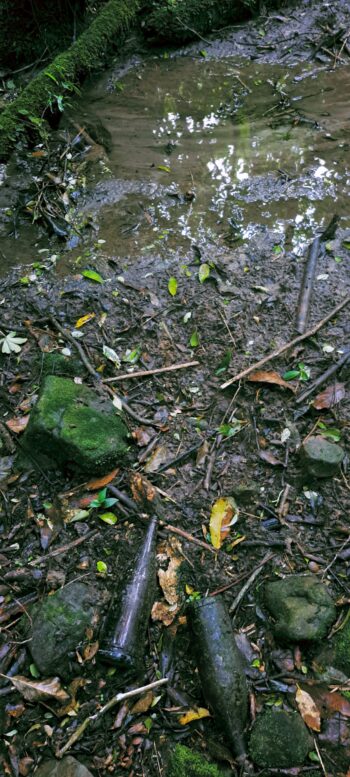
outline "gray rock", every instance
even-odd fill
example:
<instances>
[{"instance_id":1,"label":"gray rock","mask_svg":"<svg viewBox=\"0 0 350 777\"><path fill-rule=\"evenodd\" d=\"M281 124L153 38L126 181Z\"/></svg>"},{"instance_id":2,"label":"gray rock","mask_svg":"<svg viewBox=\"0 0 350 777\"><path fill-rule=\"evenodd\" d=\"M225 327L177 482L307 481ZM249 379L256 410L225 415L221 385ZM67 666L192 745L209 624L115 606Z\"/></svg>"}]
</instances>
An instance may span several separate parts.
<instances>
[{"instance_id":1,"label":"gray rock","mask_svg":"<svg viewBox=\"0 0 350 777\"><path fill-rule=\"evenodd\" d=\"M308 754L313 748L313 742L303 721L299 714L295 712L290 713L273 707L259 716L254 724L250 738L249 749L253 761L259 766L273 768L289 768L303 764Z\"/></svg>"},{"instance_id":2,"label":"gray rock","mask_svg":"<svg viewBox=\"0 0 350 777\"><path fill-rule=\"evenodd\" d=\"M37 451L54 459L60 466L93 474L98 474L106 471L125 455L127 448L127 429L120 415L117 414L112 402L101 397L85 385L77 384L71 379L51 375L46 378L23 439L23 445L32 452Z\"/></svg>"},{"instance_id":3,"label":"gray rock","mask_svg":"<svg viewBox=\"0 0 350 777\"><path fill-rule=\"evenodd\" d=\"M315 436L309 438L302 446L300 453L302 463L306 468L307 474L313 477L320 478L331 477L337 473L343 460L345 453L341 446L335 443L329 441L320 436Z\"/></svg>"},{"instance_id":4,"label":"gray rock","mask_svg":"<svg viewBox=\"0 0 350 777\"><path fill-rule=\"evenodd\" d=\"M42 674L48 676L52 674L64 676L67 671L69 663L68 653L75 650L80 642L84 639L86 628L91 625L92 618L96 611L96 604L99 598L96 590L80 582L73 582L46 598L34 611L32 626L32 633L29 645L34 662Z\"/></svg>"},{"instance_id":5,"label":"gray rock","mask_svg":"<svg viewBox=\"0 0 350 777\"><path fill-rule=\"evenodd\" d=\"M92 777L92 773L82 764L73 757L71 756L67 756L60 761L52 759L46 761L41 764L35 772L35 777Z\"/></svg>"},{"instance_id":6,"label":"gray rock","mask_svg":"<svg viewBox=\"0 0 350 777\"><path fill-rule=\"evenodd\" d=\"M275 618L274 629L275 636L283 640L302 641L318 640L325 637L336 616L335 606L326 586L313 576L304 576L292 575L282 580L266 583L264 591L264 600L269 613Z\"/></svg>"},{"instance_id":7,"label":"gray rock","mask_svg":"<svg viewBox=\"0 0 350 777\"><path fill-rule=\"evenodd\" d=\"M236 483L231 486L231 490L235 497L243 504L248 504L252 501L257 500L261 495L261 487L258 482L250 479L243 479Z\"/></svg>"}]
</instances>

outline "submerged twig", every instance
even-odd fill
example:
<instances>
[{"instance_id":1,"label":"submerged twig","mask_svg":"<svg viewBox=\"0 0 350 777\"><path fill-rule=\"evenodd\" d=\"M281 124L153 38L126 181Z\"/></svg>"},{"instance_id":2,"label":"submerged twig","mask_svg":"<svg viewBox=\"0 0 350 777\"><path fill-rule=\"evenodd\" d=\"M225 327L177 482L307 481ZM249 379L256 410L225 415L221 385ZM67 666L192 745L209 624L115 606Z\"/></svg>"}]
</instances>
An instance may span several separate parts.
<instances>
[{"instance_id":1,"label":"submerged twig","mask_svg":"<svg viewBox=\"0 0 350 777\"><path fill-rule=\"evenodd\" d=\"M64 746L56 751L56 758L62 758L65 754L81 737L88 725L100 717L120 702L133 697L147 692L153 689L168 683L168 678L162 678L162 679L155 681L144 686L139 687L126 692L117 694L105 704L102 708L92 715L84 719L82 723L75 731L68 740Z\"/></svg>"},{"instance_id":2,"label":"submerged twig","mask_svg":"<svg viewBox=\"0 0 350 777\"><path fill-rule=\"evenodd\" d=\"M273 359L281 355L290 348L296 345L315 334L344 307L350 303L350 294L345 299L333 308L331 312L303 334L299 335L267 355L231 378L219 387L224 389L235 383L261 367Z\"/></svg>"}]
</instances>

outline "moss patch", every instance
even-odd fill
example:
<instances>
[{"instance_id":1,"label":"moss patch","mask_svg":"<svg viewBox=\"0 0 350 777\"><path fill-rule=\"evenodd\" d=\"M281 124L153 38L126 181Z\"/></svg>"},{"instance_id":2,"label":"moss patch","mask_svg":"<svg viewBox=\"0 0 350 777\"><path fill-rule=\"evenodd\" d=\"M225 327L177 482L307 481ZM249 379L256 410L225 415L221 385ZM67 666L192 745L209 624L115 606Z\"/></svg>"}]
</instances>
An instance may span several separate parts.
<instances>
[{"instance_id":1,"label":"moss patch","mask_svg":"<svg viewBox=\"0 0 350 777\"><path fill-rule=\"evenodd\" d=\"M128 28L134 19L139 5L139 0L109 0L89 27L69 49L57 56L51 64L43 70L3 112L0 117L0 160L5 160L13 148L21 133L34 134L40 125L40 120L50 105L55 103L55 96L69 94L88 72L100 65L110 45L115 45Z\"/></svg>"},{"instance_id":2,"label":"moss patch","mask_svg":"<svg viewBox=\"0 0 350 777\"><path fill-rule=\"evenodd\" d=\"M153 0L153 10L146 17L144 28L146 35L158 41L168 41L172 42L189 40L196 37L196 33L202 35L215 28L222 27L234 21L240 20L250 14L248 10L254 10L258 4L253 0L212 0Z\"/></svg>"},{"instance_id":3,"label":"moss patch","mask_svg":"<svg viewBox=\"0 0 350 777\"><path fill-rule=\"evenodd\" d=\"M215 765L210 764L199 754L194 752L188 748L178 744L175 748L170 757L168 776L171 777L220 777L221 773Z\"/></svg>"},{"instance_id":4,"label":"moss patch","mask_svg":"<svg viewBox=\"0 0 350 777\"><path fill-rule=\"evenodd\" d=\"M310 735L299 714L295 712L291 713L274 708L265 712L257 718L252 731L249 748L252 759L259 766L273 768L288 768L302 764L305 760L313 745Z\"/></svg>"},{"instance_id":5,"label":"moss patch","mask_svg":"<svg viewBox=\"0 0 350 777\"><path fill-rule=\"evenodd\" d=\"M55 460L60 466L92 474L106 471L125 455L127 448L127 430L121 417L117 415L111 402L100 398L94 391L69 379L53 376L47 376L40 397L32 413L23 441L24 446L33 453L37 450Z\"/></svg>"}]
</instances>

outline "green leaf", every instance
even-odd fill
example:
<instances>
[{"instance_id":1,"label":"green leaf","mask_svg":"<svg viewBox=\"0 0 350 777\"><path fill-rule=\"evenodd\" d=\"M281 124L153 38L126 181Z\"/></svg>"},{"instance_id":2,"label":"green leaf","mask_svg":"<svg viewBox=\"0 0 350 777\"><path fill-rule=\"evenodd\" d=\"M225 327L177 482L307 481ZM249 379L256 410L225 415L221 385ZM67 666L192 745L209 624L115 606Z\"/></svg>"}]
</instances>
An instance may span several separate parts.
<instances>
[{"instance_id":1,"label":"green leaf","mask_svg":"<svg viewBox=\"0 0 350 777\"><path fill-rule=\"evenodd\" d=\"M342 243L343 247L349 250L350 248L350 241L348 240L344 240Z\"/></svg>"},{"instance_id":2,"label":"green leaf","mask_svg":"<svg viewBox=\"0 0 350 777\"><path fill-rule=\"evenodd\" d=\"M228 350L225 354L223 358L220 362L216 371L215 370L215 375L218 376L219 375L226 370L227 370L230 364L231 359L232 355L232 351Z\"/></svg>"},{"instance_id":3,"label":"green leaf","mask_svg":"<svg viewBox=\"0 0 350 777\"><path fill-rule=\"evenodd\" d=\"M107 566L105 562L101 561L97 561L96 566L97 571L101 574L106 574L107 572Z\"/></svg>"},{"instance_id":4,"label":"green leaf","mask_svg":"<svg viewBox=\"0 0 350 777\"><path fill-rule=\"evenodd\" d=\"M103 353L106 358L114 364L117 369L119 369L121 365L121 362L119 357L115 351L113 351L115 350L104 344L103 347Z\"/></svg>"},{"instance_id":5,"label":"green leaf","mask_svg":"<svg viewBox=\"0 0 350 777\"><path fill-rule=\"evenodd\" d=\"M273 252L276 256L277 255L281 253L282 253L282 247L280 245L276 244L273 248Z\"/></svg>"},{"instance_id":6,"label":"green leaf","mask_svg":"<svg viewBox=\"0 0 350 777\"><path fill-rule=\"evenodd\" d=\"M341 259L343 258L339 256L335 256L334 259L336 263L340 263L344 260Z\"/></svg>"},{"instance_id":7,"label":"green leaf","mask_svg":"<svg viewBox=\"0 0 350 777\"><path fill-rule=\"evenodd\" d=\"M153 725L153 723L152 718L149 717L144 720L144 724L148 732L149 732Z\"/></svg>"},{"instance_id":8,"label":"green leaf","mask_svg":"<svg viewBox=\"0 0 350 777\"><path fill-rule=\"evenodd\" d=\"M171 172L171 168L169 166L163 165L158 165L158 170L163 171L169 173Z\"/></svg>"},{"instance_id":9,"label":"green leaf","mask_svg":"<svg viewBox=\"0 0 350 777\"><path fill-rule=\"evenodd\" d=\"M192 348L198 347L199 343L199 336L196 330L192 333L192 334L190 338L190 344Z\"/></svg>"},{"instance_id":10,"label":"green leaf","mask_svg":"<svg viewBox=\"0 0 350 777\"><path fill-rule=\"evenodd\" d=\"M83 277L94 281L100 283L104 283L104 280L100 274L93 270L84 270L82 273Z\"/></svg>"},{"instance_id":11,"label":"green leaf","mask_svg":"<svg viewBox=\"0 0 350 777\"><path fill-rule=\"evenodd\" d=\"M219 426L217 430L219 434L220 434L227 438L234 436L241 430L242 426L242 422L237 419L235 421L229 424L223 424Z\"/></svg>"},{"instance_id":12,"label":"green leaf","mask_svg":"<svg viewBox=\"0 0 350 777\"><path fill-rule=\"evenodd\" d=\"M134 364L139 360L141 353L141 346L137 347L131 351L130 350L126 351L126 352L122 358L122 361L127 363Z\"/></svg>"},{"instance_id":13,"label":"green leaf","mask_svg":"<svg viewBox=\"0 0 350 777\"><path fill-rule=\"evenodd\" d=\"M204 263L200 265L199 269L198 276L200 283L202 283L209 277L210 273L210 266L206 263Z\"/></svg>"},{"instance_id":14,"label":"green leaf","mask_svg":"<svg viewBox=\"0 0 350 777\"><path fill-rule=\"evenodd\" d=\"M16 332L10 330L9 334L1 339L0 342L2 345L1 349L3 354L18 353L21 351L21 345L27 342L27 338L16 337Z\"/></svg>"},{"instance_id":15,"label":"green leaf","mask_svg":"<svg viewBox=\"0 0 350 777\"><path fill-rule=\"evenodd\" d=\"M104 499L103 504L104 507L110 507L117 503L118 501L119 500L113 497L111 497L109 498Z\"/></svg>"},{"instance_id":16,"label":"green leaf","mask_svg":"<svg viewBox=\"0 0 350 777\"><path fill-rule=\"evenodd\" d=\"M102 521L109 525L114 525L117 523L118 519L116 515L111 512L107 512L102 514L99 517Z\"/></svg>"},{"instance_id":17,"label":"green leaf","mask_svg":"<svg viewBox=\"0 0 350 777\"><path fill-rule=\"evenodd\" d=\"M299 370L292 370L285 372L282 377L284 378L283 379L287 381L292 380L296 378L299 378Z\"/></svg>"},{"instance_id":18,"label":"green leaf","mask_svg":"<svg viewBox=\"0 0 350 777\"><path fill-rule=\"evenodd\" d=\"M35 678L39 678L40 677L40 673L38 669L35 664L36 663L31 663L29 667L29 669L31 676Z\"/></svg>"},{"instance_id":19,"label":"green leaf","mask_svg":"<svg viewBox=\"0 0 350 777\"><path fill-rule=\"evenodd\" d=\"M175 277L171 277L168 282L168 290L171 296L175 296L177 292L178 284L178 282L176 278Z\"/></svg>"},{"instance_id":20,"label":"green leaf","mask_svg":"<svg viewBox=\"0 0 350 777\"><path fill-rule=\"evenodd\" d=\"M205 58L207 55L207 51L203 49L201 50L199 51L201 52L199 52L201 56Z\"/></svg>"},{"instance_id":21,"label":"green leaf","mask_svg":"<svg viewBox=\"0 0 350 777\"><path fill-rule=\"evenodd\" d=\"M316 763L320 763L319 756L318 758L317 752L313 751L308 752L308 756L309 760Z\"/></svg>"}]
</instances>

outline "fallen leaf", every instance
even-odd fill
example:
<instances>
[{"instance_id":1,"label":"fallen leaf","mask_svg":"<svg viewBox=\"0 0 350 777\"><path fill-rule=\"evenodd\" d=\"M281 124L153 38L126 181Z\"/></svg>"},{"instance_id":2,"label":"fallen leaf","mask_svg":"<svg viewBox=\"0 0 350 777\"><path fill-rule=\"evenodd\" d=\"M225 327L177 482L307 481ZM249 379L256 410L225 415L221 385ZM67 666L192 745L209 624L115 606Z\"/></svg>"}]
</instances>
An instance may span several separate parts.
<instances>
[{"instance_id":1,"label":"fallen leaf","mask_svg":"<svg viewBox=\"0 0 350 777\"><path fill-rule=\"evenodd\" d=\"M344 697L341 693L335 692L326 692L322 694L322 701L326 707L329 712L338 712L345 717L350 718L350 701Z\"/></svg>"},{"instance_id":2,"label":"fallen leaf","mask_svg":"<svg viewBox=\"0 0 350 777\"><path fill-rule=\"evenodd\" d=\"M114 469L114 470L102 477L89 482L86 487L88 491L93 491L98 490L108 485L112 481L114 480L119 471L119 468Z\"/></svg>"},{"instance_id":3,"label":"fallen leaf","mask_svg":"<svg viewBox=\"0 0 350 777\"><path fill-rule=\"evenodd\" d=\"M340 402L345 396L345 383L335 383L328 387L324 391L317 395L313 402L313 407L319 410L322 409L326 409L330 408Z\"/></svg>"},{"instance_id":4,"label":"fallen leaf","mask_svg":"<svg viewBox=\"0 0 350 777\"><path fill-rule=\"evenodd\" d=\"M211 717L208 709L199 707L197 708L191 708L184 714L179 717L179 723L182 725L187 725L193 721L201 719L207 717Z\"/></svg>"},{"instance_id":5,"label":"fallen leaf","mask_svg":"<svg viewBox=\"0 0 350 777\"><path fill-rule=\"evenodd\" d=\"M159 622L163 623L166 627L172 624L176 615L177 615L178 609L176 605L170 606L167 602L163 601L156 601L153 605L151 613L152 620L155 622Z\"/></svg>"},{"instance_id":6,"label":"fallen leaf","mask_svg":"<svg viewBox=\"0 0 350 777\"><path fill-rule=\"evenodd\" d=\"M161 465L165 463L169 458L169 456L166 447L163 445L159 445L153 452L147 462L144 468L145 472L150 473L157 472Z\"/></svg>"},{"instance_id":7,"label":"fallen leaf","mask_svg":"<svg viewBox=\"0 0 350 777\"><path fill-rule=\"evenodd\" d=\"M144 427L138 427L132 432L132 436L136 442L139 447L144 447L148 445L151 440L154 436L154 432L152 433Z\"/></svg>"},{"instance_id":8,"label":"fallen leaf","mask_svg":"<svg viewBox=\"0 0 350 777\"><path fill-rule=\"evenodd\" d=\"M295 698L301 715L306 725L311 729L318 732L321 730L321 717L320 712L310 694L298 687Z\"/></svg>"},{"instance_id":9,"label":"fallen leaf","mask_svg":"<svg viewBox=\"0 0 350 777\"><path fill-rule=\"evenodd\" d=\"M99 643L100 642L96 641L87 645L86 645L83 651L83 658L85 662L90 661L94 658L98 651L99 647Z\"/></svg>"},{"instance_id":10,"label":"fallen leaf","mask_svg":"<svg viewBox=\"0 0 350 777\"><path fill-rule=\"evenodd\" d=\"M30 681L24 676L17 675L13 677L8 678L14 686L23 696L27 701L36 701L45 700L49 698L53 698L61 702L66 700L70 697L61 686L61 680L57 677L41 680Z\"/></svg>"},{"instance_id":11,"label":"fallen leaf","mask_svg":"<svg viewBox=\"0 0 350 777\"><path fill-rule=\"evenodd\" d=\"M149 691L141 697L130 710L131 714L136 714L143 713L147 712L152 705L153 699L153 695L152 691Z\"/></svg>"},{"instance_id":12,"label":"fallen leaf","mask_svg":"<svg viewBox=\"0 0 350 777\"><path fill-rule=\"evenodd\" d=\"M168 290L171 296L175 296L177 291L178 283L176 278L175 277L171 277L168 282Z\"/></svg>"},{"instance_id":13,"label":"fallen leaf","mask_svg":"<svg viewBox=\"0 0 350 777\"><path fill-rule=\"evenodd\" d=\"M16 331L11 331L8 335L1 339L0 342L2 345L2 353L9 354L12 352L17 353L21 352L22 344L27 343L27 338L16 337Z\"/></svg>"},{"instance_id":14,"label":"fallen leaf","mask_svg":"<svg viewBox=\"0 0 350 777\"><path fill-rule=\"evenodd\" d=\"M6 715L10 716L8 717L18 718L25 712L26 708L24 704L20 703L15 705L7 704L5 708Z\"/></svg>"},{"instance_id":15,"label":"fallen leaf","mask_svg":"<svg viewBox=\"0 0 350 777\"><path fill-rule=\"evenodd\" d=\"M251 382L260 382L273 384L290 390L294 392L296 391L296 387L291 383L286 381L275 371L266 371L262 370L260 371L256 371L252 373L248 376L247 380Z\"/></svg>"},{"instance_id":16,"label":"fallen leaf","mask_svg":"<svg viewBox=\"0 0 350 777\"><path fill-rule=\"evenodd\" d=\"M78 329L82 327L94 318L96 314L94 313L88 313L77 320L75 324L75 329Z\"/></svg>"},{"instance_id":17,"label":"fallen leaf","mask_svg":"<svg viewBox=\"0 0 350 777\"><path fill-rule=\"evenodd\" d=\"M204 263L200 265L199 269L198 276L200 283L203 283L210 275L210 268L209 264L205 263Z\"/></svg>"},{"instance_id":18,"label":"fallen leaf","mask_svg":"<svg viewBox=\"0 0 350 777\"><path fill-rule=\"evenodd\" d=\"M157 493L155 487L144 477L139 473L134 472L130 476L130 482L132 494L134 499L138 504L145 505L145 502L149 507L149 503L156 503L157 497Z\"/></svg>"},{"instance_id":19,"label":"fallen leaf","mask_svg":"<svg viewBox=\"0 0 350 777\"><path fill-rule=\"evenodd\" d=\"M166 570L159 569L158 574L159 582L166 600L171 605L179 605L178 588L178 574L177 576L178 569L182 563L183 557L178 552L178 548L182 548L180 544L177 540L173 539L172 544L167 543L167 554L170 559Z\"/></svg>"},{"instance_id":20,"label":"fallen leaf","mask_svg":"<svg viewBox=\"0 0 350 777\"><path fill-rule=\"evenodd\" d=\"M100 274L95 271L91 270L84 270L82 273L83 277L94 281L100 283L104 283L104 280Z\"/></svg>"},{"instance_id":21,"label":"fallen leaf","mask_svg":"<svg viewBox=\"0 0 350 777\"><path fill-rule=\"evenodd\" d=\"M67 704L62 707L58 708L55 712L59 717L63 717L70 714L75 711L79 704L76 699L77 693L80 687L84 687L89 681L81 677L75 677L68 687L68 690L71 698L69 700Z\"/></svg>"},{"instance_id":22,"label":"fallen leaf","mask_svg":"<svg viewBox=\"0 0 350 777\"><path fill-rule=\"evenodd\" d=\"M272 466L284 466L283 462L282 462L274 456L271 451L265 450L260 450L259 453L259 458Z\"/></svg>"},{"instance_id":23,"label":"fallen leaf","mask_svg":"<svg viewBox=\"0 0 350 777\"><path fill-rule=\"evenodd\" d=\"M209 528L211 541L213 548L220 549L223 541L229 533L230 527L236 523L238 519L238 507L233 497L220 497L214 504L211 511Z\"/></svg>"},{"instance_id":24,"label":"fallen leaf","mask_svg":"<svg viewBox=\"0 0 350 777\"><path fill-rule=\"evenodd\" d=\"M26 429L30 416L26 415L27 416L15 417L6 421L6 425L13 433L18 434L22 433Z\"/></svg>"}]
</instances>

